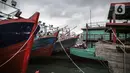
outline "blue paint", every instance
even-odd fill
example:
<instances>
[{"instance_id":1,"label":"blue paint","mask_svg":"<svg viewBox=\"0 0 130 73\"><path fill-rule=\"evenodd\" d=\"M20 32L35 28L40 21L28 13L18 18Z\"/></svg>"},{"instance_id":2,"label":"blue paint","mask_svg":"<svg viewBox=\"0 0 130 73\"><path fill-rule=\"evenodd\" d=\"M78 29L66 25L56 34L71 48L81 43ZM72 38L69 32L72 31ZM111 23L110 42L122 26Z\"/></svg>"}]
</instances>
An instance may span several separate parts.
<instances>
[{"instance_id":1,"label":"blue paint","mask_svg":"<svg viewBox=\"0 0 130 73\"><path fill-rule=\"evenodd\" d=\"M53 45L55 40L56 40L56 37L44 37L46 38L41 38L34 41L33 47L32 50L35 50L42 47L46 47L48 45Z\"/></svg>"}]
</instances>

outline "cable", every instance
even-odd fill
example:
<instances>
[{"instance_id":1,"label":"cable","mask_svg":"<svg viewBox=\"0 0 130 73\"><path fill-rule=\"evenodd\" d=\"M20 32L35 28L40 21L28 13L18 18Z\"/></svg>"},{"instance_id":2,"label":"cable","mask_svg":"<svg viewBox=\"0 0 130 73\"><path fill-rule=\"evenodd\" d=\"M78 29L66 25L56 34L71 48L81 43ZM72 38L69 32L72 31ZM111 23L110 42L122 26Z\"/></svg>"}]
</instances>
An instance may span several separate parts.
<instances>
[{"instance_id":1,"label":"cable","mask_svg":"<svg viewBox=\"0 0 130 73\"><path fill-rule=\"evenodd\" d=\"M116 35L113 30L112 31L114 35L121 44L123 45L124 49L119 46L120 48L124 53L123 58L124 56L124 61L123 59L124 62L124 73L126 73L126 65L125 64L126 64L125 60L126 54L127 54L125 50L125 46L121 41Z\"/></svg>"},{"instance_id":2,"label":"cable","mask_svg":"<svg viewBox=\"0 0 130 73\"><path fill-rule=\"evenodd\" d=\"M76 67L83 73L86 73L76 64L68 54L65 49L60 40L58 39L59 42L62 48L66 54L67 56Z\"/></svg>"},{"instance_id":3,"label":"cable","mask_svg":"<svg viewBox=\"0 0 130 73\"><path fill-rule=\"evenodd\" d=\"M105 62L98 60L100 63L110 71L110 73L112 73L112 69L108 68L110 67L106 65Z\"/></svg>"},{"instance_id":4,"label":"cable","mask_svg":"<svg viewBox=\"0 0 130 73\"><path fill-rule=\"evenodd\" d=\"M110 67L109 69L109 65L108 67L105 62L100 60L98 60L102 65L108 69L110 73L112 73L112 69ZM104 46L102 43L102 48ZM107 40L106 42L108 42Z\"/></svg>"},{"instance_id":5,"label":"cable","mask_svg":"<svg viewBox=\"0 0 130 73\"><path fill-rule=\"evenodd\" d=\"M31 38L35 32L38 26L37 24L35 31L34 29L34 33L33 31L32 33L28 39L23 45L15 54L2 64L1 63L0 68L6 64L11 60L20 52L21 52L22 48L26 45Z\"/></svg>"},{"instance_id":6,"label":"cable","mask_svg":"<svg viewBox=\"0 0 130 73\"><path fill-rule=\"evenodd\" d=\"M124 49L121 48L122 51L126 54L127 54L125 50L125 46L121 41L116 35L113 30L112 31L114 35L121 44L123 45Z\"/></svg>"},{"instance_id":7,"label":"cable","mask_svg":"<svg viewBox=\"0 0 130 73\"><path fill-rule=\"evenodd\" d=\"M123 48L119 46L120 48L124 53L124 73L126 73L126 71L125 68L126 70L125 66L126 68L125 63L125 55L127 54L125 50L125 46L121 41L116 35L114 31L113 31L111 27L110 29L107 30L112 30L112 32L119 42L123 45L124 49ZM103 62L104 63L103 66L105 65L108 69L110 69L111 72L112 70ZM102 64L102 63L101 62L101 64Z\"/></svg>"}]
</instances>

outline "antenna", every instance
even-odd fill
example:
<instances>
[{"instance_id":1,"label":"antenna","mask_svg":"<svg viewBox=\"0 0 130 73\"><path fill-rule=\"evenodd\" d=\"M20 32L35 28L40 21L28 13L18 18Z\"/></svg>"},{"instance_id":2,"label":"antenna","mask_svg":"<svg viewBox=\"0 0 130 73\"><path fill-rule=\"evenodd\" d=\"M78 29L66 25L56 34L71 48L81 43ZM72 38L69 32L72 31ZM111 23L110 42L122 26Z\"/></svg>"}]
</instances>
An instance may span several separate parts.
<instances>
[{"instance_id":1,"label":"antenna","mask_svg":"<svg viewBox=\"0 0 130 73\"><path fill-rule=\"evenodd\" d=\"M91 8L90 10L90 27L91 25Z\"/></svg>"}]
</instances>

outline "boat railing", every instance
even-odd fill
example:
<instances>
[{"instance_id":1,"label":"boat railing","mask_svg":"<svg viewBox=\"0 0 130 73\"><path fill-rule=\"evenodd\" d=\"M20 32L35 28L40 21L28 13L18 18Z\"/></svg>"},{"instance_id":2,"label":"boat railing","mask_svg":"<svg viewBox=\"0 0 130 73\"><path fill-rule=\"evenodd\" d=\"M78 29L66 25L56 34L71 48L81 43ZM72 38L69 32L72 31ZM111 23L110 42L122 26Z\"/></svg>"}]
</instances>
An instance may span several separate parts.
<instances>
[{"instance_id":1,"label":"boat railing","mask_svg":"<svg viewBox=\"0 0 130 73\"><path fill-rule=\"evenodd\" d=\"M59 34L59 40L63 40L71 38L76 36L76 34L72 33L70 34Z\"/></svg>"},{"instance_id":2,"label":"boat railing","mask_svg":"<svg viewBox=\"0 0 130 73\"><path fill-rule=\"evenodd\" d=\"M88 34L87 40L101 40L99 39L106 40L110 40L110 34ZM127 37L124 35L122 34L117 37L121 40L125 40L130 38L130 36L128 34ZM114 36L111 36L111 40L112 38Z\"/></svg>"},{"instance_id":3,"label":"boat railing","mask_svg":"<svg viewBox=\"0 0 130 73\"><path fill-rule=\"evenodd\" d=\"M17 2L14 0L11 1L11 4L8 3L10 2L6 2L9 0L1 0L0 3L3 7L1 7L0 11L0 15L4 17L4 19L9 19L17 17L20 17L21 12L20 9L16 8ZM5 7L10 7L11 9L11 11L4 10L7 8ZM11 13L10 14L10 12L11 12Z\"/></svg>"},{"instance_id":4,"label":"boat railing","mask_svg":"<svg viewBox=\"0 0 130 73\"><path fill-rule=\"evenodd\" d=\"M106 40L110 40L109 34L88 34L88 38L86 39L91 40L101 40L99 39Z\"/></svg>"},{"instance_id":5,"label":"boat railing","mask_svg":"<svg viewBox=\"0 0 130 73\"><path fill-rule=\"evenodd\" d=\"M96 27L105 27L106 26L106 22L108 21L103 21L102 22L98 22L86 23L89 25L87 26L91 28Z\"/></svg>"},{"instance_id":6,"label":"boat railing","mask_svg":"<svg viewBox=\"0 0 130 73\"><path fill-rule=\"evenodd\" d=\"M18 10L18 8L16 8L17 2L13 0L11 2L11 4L7 4L7 0L3 0L1 1L0 2L0 3L10 7Z\"/></svg>"}]
</instances>

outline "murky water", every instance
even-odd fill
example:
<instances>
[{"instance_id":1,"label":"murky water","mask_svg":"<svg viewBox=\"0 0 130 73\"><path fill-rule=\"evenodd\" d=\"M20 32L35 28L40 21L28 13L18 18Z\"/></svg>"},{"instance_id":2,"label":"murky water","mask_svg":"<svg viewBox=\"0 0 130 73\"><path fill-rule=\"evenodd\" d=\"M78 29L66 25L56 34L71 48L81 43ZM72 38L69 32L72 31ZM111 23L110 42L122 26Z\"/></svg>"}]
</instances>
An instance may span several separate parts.
<instances>
[{"instance_id":1,"label":"murky water","mask_svg":"<svg viewBox=\"0 0 130 73\"><path fill-rule=\"evenodd\" d=\"M57 57L58 56L53 56L51 57L45 57L34 59L31 60L29 65L28 68L27 73L35 73L36 70L39 70L40 73L83 73L77 69L74 65L67 57L63 56ZM77 65L86 73L109 73L107 68L103 66L98 62L93 60L82 60L84 59L78 60L80 59L76 60L76 59L74 60Z\"/></svg>"}]
</instances>

